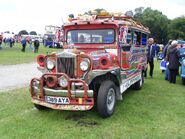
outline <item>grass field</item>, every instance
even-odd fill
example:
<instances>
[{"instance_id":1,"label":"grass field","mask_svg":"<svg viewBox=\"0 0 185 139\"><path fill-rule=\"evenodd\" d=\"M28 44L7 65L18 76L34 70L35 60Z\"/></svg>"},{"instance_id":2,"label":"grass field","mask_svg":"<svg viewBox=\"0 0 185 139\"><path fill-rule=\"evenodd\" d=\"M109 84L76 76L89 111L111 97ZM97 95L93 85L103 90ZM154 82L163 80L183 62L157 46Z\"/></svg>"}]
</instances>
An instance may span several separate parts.
<instances>
[{"instance_id":1,"label":"grass field","mask_svg":"<svg viewBox=\"0 0 185 139\"><path fill-rule=\"evenodd\" d=\"M171 84L163 79L163 76L159 69L159 63L155 62L155 69L154 78L147 78L141 91L135 91L131 89L127 90L123 96L125 100L117 102L116 110L112 117L103 120L94 110L83 112L61 111L54 110L40 111L35 109L31 102L31 98L29 94L29 89L27 88L0 93L0 102L1 106L0 111L0 138L5 139L23 139L27 138L42 139L53 139L57 138L72 139L79 139L83 138L90 139L117 139L130 138L136 139L140 138L149 139L183 139L185 136L185 92L184 90L185 86L182 85L179 76L178 79L177 84Z\"/></svg>"},{"instance_id":2,"label":"grass field","mask_svg":"<svg viewBox=\"0 0 185 139\"><path fill-rule=\"evenodd\" d=\"M54 49L46 47L46 49L42 44L42 43L40 44L39 51L38 53L33 53L33 52L29 47L29 45L26 46L26 50L25 53L21 52L22 47L18 42L15 47L14 45L13 48L11 48L8 46L7 45L4 49L4 45L1 47L3 47L1 51L0 49L0 64L5 65L10 65L14 64L27 63L35 61L35 60L39 53L40 54L46 54L48 52L59 51L59 49Z\"/></svg>"}]
</instances>

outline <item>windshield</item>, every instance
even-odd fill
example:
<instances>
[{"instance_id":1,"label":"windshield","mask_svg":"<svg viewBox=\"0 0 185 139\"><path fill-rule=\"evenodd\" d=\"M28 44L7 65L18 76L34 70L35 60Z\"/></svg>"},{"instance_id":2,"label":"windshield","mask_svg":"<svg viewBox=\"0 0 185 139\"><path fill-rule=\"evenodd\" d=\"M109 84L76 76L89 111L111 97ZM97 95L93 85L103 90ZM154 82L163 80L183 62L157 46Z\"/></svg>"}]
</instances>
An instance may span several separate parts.
<instances>
[{"instance_id":1,"label":"windshield","mask_svg":"<svg viewBox=\"0 0 185 139\"><path fill-rule=\"evenodd\" d=\"M114 30L112 29L99 29L95 30L71 30L67 32L67 43L70 44L110 44L114 42L114 38L115 38L114 34Z\"/></svg>"}]
</instances>

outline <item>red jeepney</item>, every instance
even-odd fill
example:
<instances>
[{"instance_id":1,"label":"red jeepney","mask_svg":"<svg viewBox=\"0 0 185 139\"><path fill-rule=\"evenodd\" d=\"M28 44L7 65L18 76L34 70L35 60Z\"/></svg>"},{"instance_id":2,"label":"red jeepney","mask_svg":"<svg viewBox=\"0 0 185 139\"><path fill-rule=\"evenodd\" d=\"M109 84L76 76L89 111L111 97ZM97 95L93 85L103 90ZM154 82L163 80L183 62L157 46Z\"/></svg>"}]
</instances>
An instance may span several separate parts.
<instances>
[{"instance_id":1,"label":"red jeepney","mask_svg":"<svg viewBox=\"0 0 185 139\"><path fill-rule=\"evenodd\" d=\"M145 70L147 63L146 54L148 33L150 33L148 29L142 25L135 22L132 18L121 15L102 16L94 15L90 16L84 15L71 20L71 22L63 25L61 29L63 36L63 48L61 51L45 55L40 55L37 57L38 67L43 73L42 77L32 79L30 85L30 90L32 101L37 109L41 110L48 108L64 110L69 110L82 111L89 110L94 106L96 106L99 114L103 117L107 117L112 115L115 109L116 101L118 100L122 100L122 95L130 86L137 90L141 89L144 82L143 73Z\"/></svg>"}]
</instances>

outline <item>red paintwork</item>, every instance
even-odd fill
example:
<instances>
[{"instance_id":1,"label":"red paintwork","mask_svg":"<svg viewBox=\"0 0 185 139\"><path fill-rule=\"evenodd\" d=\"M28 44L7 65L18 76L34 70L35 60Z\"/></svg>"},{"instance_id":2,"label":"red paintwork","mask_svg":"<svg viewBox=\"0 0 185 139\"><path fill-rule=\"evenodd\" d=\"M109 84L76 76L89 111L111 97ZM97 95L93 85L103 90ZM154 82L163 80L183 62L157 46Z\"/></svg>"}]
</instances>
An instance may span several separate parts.
<instances>
[{"instance_id":1,"label":"red paintwork","mask_svg":"<svg viewBox=\"0 0 185 139\"><path fill-rule=\"evenodd\" d=\"M41 54L37 56L37 60L36 58L38 64L42 67L44 67L46 57L44 56L46 55ZM42 63L40 60L42 57L44 59Z\"/></svg>"},{"instance_id":2,"label":"red paintwork","mask_svg":"<svg viewBox=\"0 0 185 139\"><path fill-rule=\"evenodd\" d=\"M106 57L101 57L98 61L99 67L102 69L108 69L110 66L110 60ZM102 61L106 61L106 64L102 64Z\"/></svg>"}]
</instances>

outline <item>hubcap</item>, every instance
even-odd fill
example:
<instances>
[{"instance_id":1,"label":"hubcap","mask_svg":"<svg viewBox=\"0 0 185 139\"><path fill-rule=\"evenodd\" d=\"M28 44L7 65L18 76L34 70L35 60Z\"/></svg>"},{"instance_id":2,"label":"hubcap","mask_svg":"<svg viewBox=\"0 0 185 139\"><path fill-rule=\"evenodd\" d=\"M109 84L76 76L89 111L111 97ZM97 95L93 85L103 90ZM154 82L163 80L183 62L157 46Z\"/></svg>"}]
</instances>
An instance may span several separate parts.
<instances>
[{"instance_id":1,"label":"hubcap","mask_svg":"<svg viewBox=\"0 0 185 139\"><path fill-rule=\"evenodd\" d=\"M143 83L142 79L140 79L140 87L141 87Z\"/></svg>"},{"instance_id":2,"label":"hubcap","mask_svg":"<svg viewBox=\"0 0 185 139\"><path fill-rule=\"evenodd\" d=\"M115 92L113 88L110 88L107 95L107 107L110 112L113 108L115 103Z\"/></svg>"}]
</instances>

